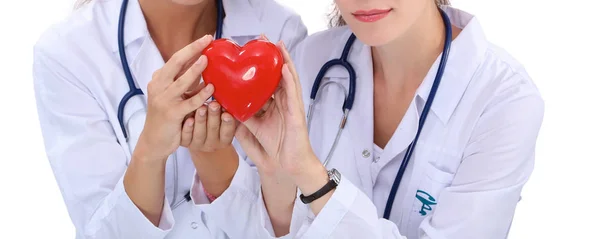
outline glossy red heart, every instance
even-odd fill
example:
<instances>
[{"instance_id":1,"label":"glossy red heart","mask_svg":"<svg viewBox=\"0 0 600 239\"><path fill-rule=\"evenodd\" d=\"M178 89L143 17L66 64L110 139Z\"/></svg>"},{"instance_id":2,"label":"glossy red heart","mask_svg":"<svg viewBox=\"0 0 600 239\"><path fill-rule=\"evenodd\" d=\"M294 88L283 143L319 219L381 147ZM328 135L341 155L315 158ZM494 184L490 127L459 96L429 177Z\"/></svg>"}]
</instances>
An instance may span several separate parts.
<instances>
[{"instance_id":1,"label":"glossy red heart","mask_svg":"<svg viewBox=\"0 0 600 239\"><path fill-rule=\"evenodd\" d=\"M211 83L215 88L213 96L224 108L238 120L243 122L258 112L273 94L277 87L282 76L283 57L277 46L270 42L262 39L252 40L241 47L234 42L227 39L223 38L214 41L204 49L203 54L207 56L208 64L202 75L203 79L206 83Z\"/></svg>"}]
</instances>

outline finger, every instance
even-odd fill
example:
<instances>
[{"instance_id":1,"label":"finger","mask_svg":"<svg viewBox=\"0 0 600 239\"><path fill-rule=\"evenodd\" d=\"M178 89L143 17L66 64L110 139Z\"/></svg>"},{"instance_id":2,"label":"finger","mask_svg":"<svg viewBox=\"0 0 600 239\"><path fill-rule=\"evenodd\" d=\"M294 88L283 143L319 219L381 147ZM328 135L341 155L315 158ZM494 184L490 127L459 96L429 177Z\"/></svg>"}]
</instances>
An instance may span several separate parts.
<instances>
[{"instance_id":1,"label":"finger","mask_svg":"<svg viewBox=\"0 0 600 239\"><path fill-rule=\"evenodd\" d=\"M284 108L285 112L291 113L290 109L294 109L300 104L299 100L301 99L297 96L297 92L295 87L295 83L293 79L293 76L289 69L287 62L282 69L282 86L285 99L280 99L286 102L280 102Z\"/></svg>"},{"instance_id":2,"label":"finger","mask_svg":"<svg viewBox=\"0 0 600 239\"><path fill-rule=\"evenodd\" d=\"M195 110L199 108L210 98L214 91L214 86L211 84L209 84L203 88L198 94L192 96L188 99L182 101L178 106L181 111L186 114Z\"/></svg>"},{"instance_id":3,"label":"finger","mask_svg":"<svg viewBox=\"0 0 600 239\"><path fill-rule=\"evenodd\" d=\"M207 133L207 137L206 144L215 144L220 143L220 136L221 114L221 106L215 101L212 102L208 104L209 113L208 111Z\"/></svg>"},{"instance_id":4,"label":"finger","mask_svg":"<svg viewBox=\"0 0 600 239\"><path fill-rule=\"evenodd\" d=\"M201 106L197 111L196 109L195 121L192 140L194 145L204 145L206 138L206 133L207 111L207 107L205 106Z\"/></svg>"},{"instance_id":5,"label":"finger","mask_svg":"<svg viewBox=\"0 0 600 239\"><path fill-rule=\"evenodd\" d=\"M290 68L290 71L295 74L296 72L295 68L293 64L293 60L285 45L283 41L280 41L277 45L282 54L284 61L284 63L288 64Z\"/></svg>"},{"instance_id":6,"label":"finger","mask_svg":"<svg viewBox=\"0 0 600 239\"><path fill-rule=\"evenodd\" d=\"M241 124L237 129L235 133L235 136L244 151L256 165L264 165L268 155L267 154L262 146L255 137L245 125Z\"/></svg>"},{"instance_id":7,"label":"finger","mask_svg":"<svg viewBox=\"0 0 600 239\"><path fill-rule=\"evenodd\" d=\"M232 141L235 133L236 128L236 124L232 115L226 112L225 112L221 114L220 137L219 135L221 145L227 145L231 144Z\"/></svg>"},{"instance_id":8,"label":"finger","mask_svg":"<svg viewBox=\"0 0 600 239\"><path fill-rule=\"evenodd\" d=\"M270 114L276 107L275 101L272 99L267 100L267 104L263 105L264 112L260 115L255 115L251 117L245 121L240 123L242 124L249 129L250 132L254 135L256 135L261 124L263 124L264 118L262 117L266 114Z\"/></svg>"},{"instance_id":9,"label":"finger","mask_svg":"<svg viewBox=\"0 0 600 239\"><path fill-rule=\"evenodd\" d=\"M199 82L202 72L206 69L207 63L207 57L203 54L186 72L169 86L167 90L171 96L180 96L182 95L191 88L195 86Z\"/></svg>"},{"instance_id":10,"label":"finger","mask_svg":"<svg viewBox=\"0 0 600 239\"><path fill-rule=\"evenodd\" d=\"M265 34L263 33L261 33L260 38L261 39L268 41L269 41L269 40Z\"/></svg>"},{"instance_id":11,"label":"finger","mask_svg":"<svg viewBox=\"0 0 600 239\"><path fill-rule=\"evenodd\" d=\"M185 147L189 147L192 140L193 133L194 129L194 117L189 117L184 121L182 129L181 142L181 146Z\"/></svg>"},{"instance_id":12,"label":"finger","mask_svg":"<svg viewBox=\"0 0 600 239\"><path fill-rule=\"evenodd\" d=\"M279 41L277 44L277 46L282 54L284 62L285 63L291 62L292 60L289 53L284 44L283 41Z\"/></svg>"},{"instance_id":13,"label":"finger","mask_svg":"<svg viewBox=\"0 0 600 239\"><path fill-rule=\"evenodd\" d=\"M161 75L162 68L161 68L157 70L152 74L152 80L149 82L147 86L148 94L152 94L156 92L163 92L171 83L171 81L165 80Z\"/></svg>"},{"instance_id":14,"label":"finger","mask_svg":"<svg viewBox=\"0 0 600 239\"><path fill-rule=\"evenodd\" d=\"M272 97L267 100L267 101L263 106L255 115L257 117L262 117L272 103L273 102L273 98Z\"/></svg>"},{"instance_id":15,"label":"finger","mask_svg":"<svg viewBox=\"0 0 600 239\"><path fill-rule=\"evenodd\" d=\"M192 87L191 89L188 89L188 91L184 93L184 99L187 99L194 95L199 93L205 86L205 84L204 82L200 82L196 87Z\"/></svg>"},{"instance_id":16,"label":"finger","mask_svg":"<svg viewBox=\"0 0 600 239\"><path fill-rule=\"evenodd\" d=\"M212 41L212 35L205 35L205 36L197 40L178 51L167 61L161 71L161 77L164 79L172 80L176 78L176 77L189 62L193 60L194 56L197 56L199 52L202 52Z\"/></svg>"},{"instance_id":17,"label":"finger","mask_svg":"<svg viewBox=\"0 0 600 239\"><path fill-rule=\"evenodd\" d=\"M278 45L282 54L284 59L285 65L287 65L288 69L293 77L296 93L301 103L301 97L302 93L301 90L301 86L298 75L297 73L291 57L284 44L281 40Z\"/></svg>"}]
</instances>

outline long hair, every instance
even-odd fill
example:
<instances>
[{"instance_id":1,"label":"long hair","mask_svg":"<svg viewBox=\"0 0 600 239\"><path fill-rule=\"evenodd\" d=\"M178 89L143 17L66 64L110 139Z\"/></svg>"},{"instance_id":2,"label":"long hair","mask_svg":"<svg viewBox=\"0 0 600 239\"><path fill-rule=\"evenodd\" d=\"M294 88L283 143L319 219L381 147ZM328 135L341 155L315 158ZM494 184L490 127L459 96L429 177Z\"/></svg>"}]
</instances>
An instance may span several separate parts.
<instances>
[{"instance_id":1,"label":"long hair","mask_svg":"<svg viewBox=\"0 0 600 239\"><path fill-rule=\"evenodd\" d=\"M333 10L329 15L329 27L333 27L342 26L346 25L346 23L342 17L340 12L338 8L334 4L334 8ZM435 1L438 6L449 5L450 5L450 0L435 0Z\"/></svg>"},{"instance_id":2,"label":"long hair","mask_svg":"<svg viewBox=\"0 0 600 239\"><path fill-rule=\"evenodd\" d=\"M77 0L74 5L74 9L77 9L86 4L90 2L92 0Z\"/></svg>"}]
</instances>

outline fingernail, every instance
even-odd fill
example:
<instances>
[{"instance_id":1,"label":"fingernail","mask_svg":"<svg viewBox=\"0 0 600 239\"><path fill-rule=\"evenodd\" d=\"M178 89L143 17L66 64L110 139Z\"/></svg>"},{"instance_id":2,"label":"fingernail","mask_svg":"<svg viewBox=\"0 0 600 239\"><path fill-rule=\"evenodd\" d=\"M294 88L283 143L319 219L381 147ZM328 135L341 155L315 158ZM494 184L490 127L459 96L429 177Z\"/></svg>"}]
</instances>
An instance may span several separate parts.
<instances>
[{"instance_id":1,"label":"fingernail","mask_svg":"<svg viewBox=\"0 0 600 239\"><path fill-rule=\"evenodd\" d=\"M226 117L223 117L223 121L226 122L231 122L232 118L228 116L224 116Z\"/></svg>"},{"instance_id":2,"label":"fingernail","mask_svg":"<svg viewBox=\"0 0 600 239\"><path fill-rule=\"evenodd\" d=\"M204 107L202 107L198 109L200 117L201 116L205 116L206 114L206 108Z\"/></svg>"},{"instance_id":3,"label":"fingernail","mask_svg":"<svg viewBox=\"0 0 600 239\"><path fill-rule=\"evenodd\" d=\"M210 107L212 111L217 111L219 109L219 105L217 104L210 104Z\"/></svg>"},{"instance_id":4,"label":"fingernail","mask_svg":"<svg viewBox=\"0 0 600 239\"><path fill-rule=\"evenodd\" d=\"M205 41L211 37L211 35L207 34L205 35L196 41L199 42Z\"/></svg>"},{"instance_id":5,"label":"fingernail","mask_svg":"<svg viewBox=\"0 0 600 239\"><path fill-rule=\"evenodd\" d=\"M194 123L194 121L192 120L188 120L186 123L186 127L192 127Z\"/></svg>"},{"instance_id":6,"label":"fingernail","mask_svg":"<svg viewBox=\"0 0 600 239\"><path fill-rule=\"evenodd\" d=\"M207 93L211 93L214 89L214 86L211 84L207 84L203 90Z\"/></svg>"},{"instance_id":7,"label":"fingernail","mask_svg":"<svg viewBox=\"0 0 600 239\"><path fill-rule=\"evenodd\" d=\"M282 69L282 73L290 72L289 71L289 69L287 64L283 64Z\"/></svg>"},{"instance_id":8,"label":"fingernail","mask_svg":"<svg viewBox=\"0 0 600 239\"><path fill-rule=\"evenodd\" d=\"M205 55L201 55L197 61L195 63L196 65L203 64L204 64L206 60L206 56Z\"/></svg>"}]
</instances>

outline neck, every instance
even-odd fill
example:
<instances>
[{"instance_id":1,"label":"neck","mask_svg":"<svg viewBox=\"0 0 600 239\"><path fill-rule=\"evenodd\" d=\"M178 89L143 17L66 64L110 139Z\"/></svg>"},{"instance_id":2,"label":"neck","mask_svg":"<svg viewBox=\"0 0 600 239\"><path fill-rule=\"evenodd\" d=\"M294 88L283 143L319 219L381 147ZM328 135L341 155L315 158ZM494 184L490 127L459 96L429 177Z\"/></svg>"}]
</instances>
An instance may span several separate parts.
<instances>
[{"instance_id":1,"label":"neck","mask_svg":"<svg viewBox=\"0 0 600 239\"><path fill-rule=\"evenodd\" d=\"M157 47L166 61L177 51L197 39L207 34L213 34L216 30L216 22L217 10L215 0L207 0L195 5L189 5L177 4L170 0L139 0L140 5L147 23L148 30Z\"/></svg>"},{"instance_id":2,"label":"neck","mask_svg":"<svg viewBox=\"0 0 600 239\"><path fill-rule=\"evenodd\" d=\"M374 47L372 49L373 67L374 79L377 83L385 85L389 89L415 91L421 83L432 65L444 47L445 33L443 20L436 6L432 6L427 8L424 12L407 31L398 38L385 45Z\"/></svg>"}]
</instances>

